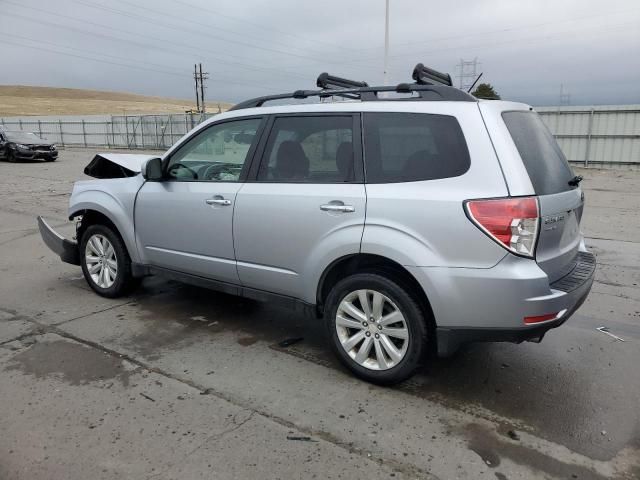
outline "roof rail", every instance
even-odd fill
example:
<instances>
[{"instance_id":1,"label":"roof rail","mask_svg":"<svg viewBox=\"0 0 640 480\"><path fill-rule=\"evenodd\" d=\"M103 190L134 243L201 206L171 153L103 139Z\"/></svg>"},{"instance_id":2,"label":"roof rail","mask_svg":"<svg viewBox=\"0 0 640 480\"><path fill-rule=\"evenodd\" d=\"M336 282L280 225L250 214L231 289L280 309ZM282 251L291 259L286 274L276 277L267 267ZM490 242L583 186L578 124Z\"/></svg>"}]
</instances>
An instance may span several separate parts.
<instances>
[{"instance_id":1,"label":"roof rail","mask_svg":"<svg viewBox=\"0 0 640 480\"><path fill-rule=\"evenodd\" d=\"M229 111L263 106L265 102L284 99L305 99L311 97L327 98L325 97L351 95L356 99L363 101L388 101L411 100L442 101L454 101L477 102L476 98L459 89L443 85L427 85L402 83L395 86L364 87L330 90L300 90L290 93L258 97L236 104ZM377 94L381 92L412 93L417 92L419 97L410 97L405 99L391 98L380 98Z\"/></svg>"}]
</instances>

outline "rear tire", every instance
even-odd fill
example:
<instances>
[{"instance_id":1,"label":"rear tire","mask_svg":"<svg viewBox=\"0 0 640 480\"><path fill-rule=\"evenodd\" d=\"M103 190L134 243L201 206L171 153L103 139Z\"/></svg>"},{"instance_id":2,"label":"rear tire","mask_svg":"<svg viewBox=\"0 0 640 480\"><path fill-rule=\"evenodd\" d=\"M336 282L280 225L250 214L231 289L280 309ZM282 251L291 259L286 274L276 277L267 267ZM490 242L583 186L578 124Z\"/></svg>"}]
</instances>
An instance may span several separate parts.
<instances>
[{"instance_id":1,"label":"rear tire","mask_svg":"<svg viewBox=\"0 0 640 480\"><path fill-rule=\"evenodd\" d=\"M330 292L327 298L325 312L325 326L332 348L340 361L357 376L372 383L383 385L389 385L401 382L412 376L423 360L428 346L427 340L428 330L423 312L414 296L398 284L386 277L372 273L362 273L350 276L337 283Z\"/></svg>"},{"instance_id":2,"label":"rear tire","mask_svg":"<svg viewBox=\"0 0 640 480\"><path fill-rule=\"evenodd\" d=\"M91 288L99 295L110 298L115 298L127 294L139 283L138 279L133 278L131 271L131 259L121 238L115 231L105 225L97 224L88 227L83 233L80 244L80 262L85 279Z\"/></svg>"}]
</instances>

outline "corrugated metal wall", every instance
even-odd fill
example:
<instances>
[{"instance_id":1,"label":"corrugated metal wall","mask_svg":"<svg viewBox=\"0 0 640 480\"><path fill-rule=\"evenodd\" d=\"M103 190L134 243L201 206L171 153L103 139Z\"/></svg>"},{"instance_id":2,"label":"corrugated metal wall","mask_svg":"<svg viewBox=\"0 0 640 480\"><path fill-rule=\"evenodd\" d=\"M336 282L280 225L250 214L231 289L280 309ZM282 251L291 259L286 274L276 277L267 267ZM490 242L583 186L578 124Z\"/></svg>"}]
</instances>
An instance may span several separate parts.
<instances>
[{"instance_id":1,"label":"corrugated metal wall","mask_svg":"<svg viewBox=\"0 0 640 480\"><path fill-rule=\"evenodd\" d=\"M556 138L569 161L594 166L614 166L631 165L640 166L640 105L618 105L614 106L582 106L540 107L536 108ZM62 145L89 146L103 146L111 148L150 148L165 149L173 143L194 126L212 115L173 114L169 115L86 116L68 117L28 117L0 118L0 128L32 131Z\"/></svg>"},{"instance_id":2,"label":"corrugated metal wall","mask_svg":"<svg viewBox=\"0 0 640 480\"><path fill-rule=\"evenodd\" d=\"M640 105L631 105L621 106L585 106L537 107L536 109L557 139L560 146L570 161L595 166L640 164Z\"/></svg>"}]
</instances>

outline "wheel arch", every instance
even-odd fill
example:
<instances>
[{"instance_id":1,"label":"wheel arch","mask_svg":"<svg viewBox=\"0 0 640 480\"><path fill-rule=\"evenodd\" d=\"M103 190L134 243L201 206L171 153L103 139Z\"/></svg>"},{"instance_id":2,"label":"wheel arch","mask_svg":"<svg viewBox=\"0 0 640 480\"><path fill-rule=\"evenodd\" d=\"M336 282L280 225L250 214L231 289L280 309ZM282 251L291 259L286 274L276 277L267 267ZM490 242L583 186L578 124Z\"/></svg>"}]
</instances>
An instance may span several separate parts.
<instances>
[{"instance_id":1,"label":"wheel arch","mask_svg":"<svg viewBox=\"0 0 640 480\"><path fill-rule=\"evenodd\" d=\"M69 219L72 220L81 216L82 219L77 228L76 237L79 243L84 232L89 226L99 224L107 226L112 229L123 241L129 255L134 262L137 261L137 251L135 247L135 242L128 238L123 227L112 214L99 206L87 205L74 209L69 215Z\"/></svg>"},{"instance_id":2,"label":"wheel arch","mask_svg":"<svg viewBox=\"0 0 640 480\"><path fill-rule=\"evenodd\" d=\"M347 255L335 260L323 272L318 283L316 295L316 312L318 316L323 315L325 301L333 285L342 278L357 273L376 273L386 276L414 295L423 312L427 325L431 329L435 329L436 323L431 304L426 293L416 278L405 268L395 261L381 255L358 253L360 254Z\"/></svg>"}]
</instances>

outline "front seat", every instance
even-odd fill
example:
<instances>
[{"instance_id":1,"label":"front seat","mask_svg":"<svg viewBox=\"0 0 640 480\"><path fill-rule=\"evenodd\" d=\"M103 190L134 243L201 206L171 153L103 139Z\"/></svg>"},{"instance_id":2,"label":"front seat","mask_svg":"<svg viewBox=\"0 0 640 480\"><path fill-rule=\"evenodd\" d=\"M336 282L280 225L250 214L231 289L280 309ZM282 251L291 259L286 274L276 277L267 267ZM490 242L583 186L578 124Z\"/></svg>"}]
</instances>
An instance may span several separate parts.
<instances>
[{"instance_id":1,"label":"front seat","mask_svg":"<svg viewBox=\"0 0 640 480\"><path fill-rule=\"evenodd\" d=\"M281 143L278 149L273 174L275 180L302 180L307 178L309 174L309 167L310 163L300 143L295 141L288 140Z\"/></svg>"}]
</instances>

